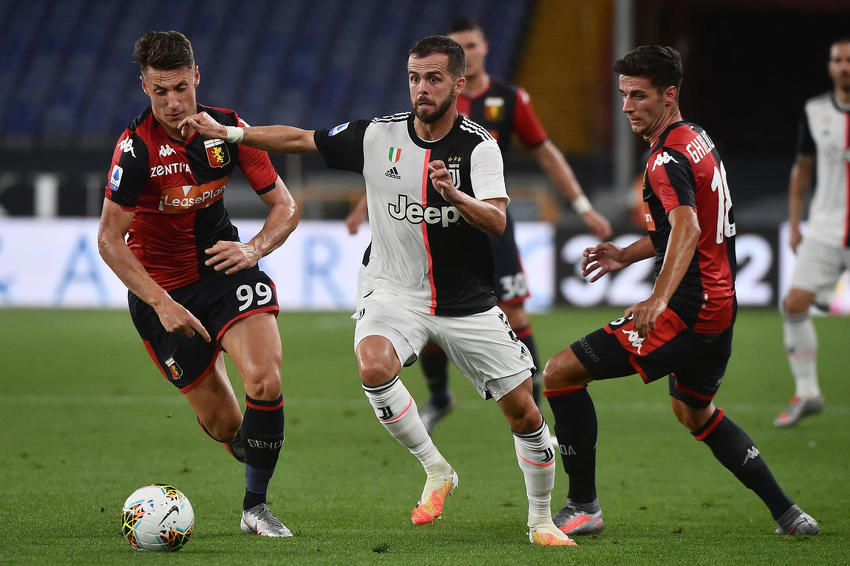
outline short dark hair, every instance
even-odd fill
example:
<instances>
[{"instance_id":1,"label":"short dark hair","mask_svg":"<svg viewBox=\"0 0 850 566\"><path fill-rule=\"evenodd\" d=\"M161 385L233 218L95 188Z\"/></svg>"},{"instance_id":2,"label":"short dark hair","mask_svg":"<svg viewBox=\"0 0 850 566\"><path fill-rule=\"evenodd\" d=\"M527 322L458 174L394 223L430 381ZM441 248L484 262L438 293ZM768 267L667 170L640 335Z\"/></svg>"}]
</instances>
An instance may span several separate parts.
<instances>
[{"instance_id":1,"label":"short dark hair","mask_svg":"<svg viewBox=\"0 0 850 566\"><path fill-rule=\"evenodd\" d=\"M171 70L184 67L195 68L192 45L186 36L178 31L170 31L151 31L146 33L137 40L134 45L134 57L141 71L145 72L148 67L160 70Z\"/></svg>"},{"instance_id":2,"label":"short dark hair","mask_svg":"<svg viewBox=\"0 0 850 566\"><path fill-rule=\"evenodd\" d=\"M644 77L649 79L652 86L662 91L671 85L679 89L682 81L683 73L681 55L677 50L671 47L655 45L645 45L637 47L615 62L614 67L614 72L620 75L636 77Z\"/></svg>"},{"instance_id":3,"label":"short dark hair","mask_svg":"<svg viewBox=\"0 0 850 566\"><path fill-rule=\"evenodd\" d=\"M842 44L850 43L850 36L842 36L833 40L830 44L830 48L835 45Z\"/></svg>"},{"instance_id":4,"label":"short dark hair","mask_svg":"<svg viewBox=\"0 0 850 566\"><path fill-rule=\"evenodd\" d=\"M479 31L482 35L485 35L483 30L479 24L474 19L464 16L459 16L450 23L447 33L447 35L453 33L471 31Z\"/></svg>"},{"instance_id":5,"label":"short dark hair","mask_svg":"<svg viewBox=\"0 0 850 566\"><path fill-rule=\"evenodd\" d=\"M439 35L433 35L420 40L413 45L409 51L409 56L411 56L419 58L434 54L445 54L448 58L448 70L455 79L465 75L465 55L462 47L454 40L448 37Z\"/></svg>"}]
</instances>

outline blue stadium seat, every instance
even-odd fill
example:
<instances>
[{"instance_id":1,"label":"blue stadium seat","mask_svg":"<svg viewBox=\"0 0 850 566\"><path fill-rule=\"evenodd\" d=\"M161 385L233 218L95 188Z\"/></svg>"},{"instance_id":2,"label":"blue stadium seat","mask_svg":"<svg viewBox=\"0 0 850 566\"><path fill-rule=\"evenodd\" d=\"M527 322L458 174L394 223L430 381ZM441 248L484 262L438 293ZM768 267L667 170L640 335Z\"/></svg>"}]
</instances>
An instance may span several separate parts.
<instances>
[{"instance_id":1,"label":"blue stadium seat","mask_svg":"<svg viewBox=\"0 0 850 566\"><path fill-rule=\"evenodd\" d=\"M427 4L403 1L289 0L251 0L243 3L230 0L154 0L124 3L111 0L0 0L0 143L14 143L15 139L76 141L95 146L113 143L122 130L149 102L140 87L138 70L131 55L134 41L148 30L183 30L193 42L202 78L198 102L233 108L253 124L280 122L313 128L327 127L344 120L386 114L409 109L405 75L407 50L414 41L431 34L444 32L453 14L464 13L477 18L491 37L491 52L487 62L495 75L508 76L532 0L433 0Z\"/></svg>"}]
</instances>

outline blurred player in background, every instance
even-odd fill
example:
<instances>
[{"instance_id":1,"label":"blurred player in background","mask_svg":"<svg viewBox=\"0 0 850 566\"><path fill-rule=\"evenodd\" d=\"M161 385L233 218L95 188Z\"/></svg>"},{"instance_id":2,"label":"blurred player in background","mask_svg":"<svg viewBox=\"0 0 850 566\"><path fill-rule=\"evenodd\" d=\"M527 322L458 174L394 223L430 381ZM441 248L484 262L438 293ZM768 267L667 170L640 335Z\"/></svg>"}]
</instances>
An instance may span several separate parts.
<instances>
[{"instance_id":1,"label":"blurred player in background","mask_svg":"<svg viewBox=\"0 0 850 566\"><path fill-rule=\"evenodd\" d=\"M363 390L381 425L419 460L426 473L425 486L411 516L414 525L429 524L442 515L445 500L458 484L458 474L437 449L421 420L414 400L398 376L402 366L413 363L429 339L439 343L483 398L494 398L511 426L516 457L525 480L528 502L528 537L537 545L567 546L576 544L552 524L550 505L555 457L547 426L533 400L531 381L533 363L527 349L515 336L497 303L492 280L493 265L489 239L505 230L507 199L500 151L495 140L481 126L457 113L456 101L465 84L463 50L457 42L441 35L420 40L409 50L408 73L412 112L342 124L329 130L309 131L287 126L223 127L204 113L187 118L182 123L210 138L224 138L262 149L287 153L320 152L328 166L363 174L373 235L359 274L354 346Z\"/></svg>"},{"instance_id":2,"label":"blurred player in background","mask_svg":"<svg viewBox=\"0 0 850 566\"><path fill-rule=\"evenodd\" d=\"M789 220L791 249L797 254L789 291L783 300L784 340L790 366L795 382L795 393L788 406L773 422L777 427L787 427L797 424L803 417L820 412L825 405L816 374L817 338L814 326L809 316L809 309L818 297L828 297L842 274L850 265L850 140L850 36L831 43L828 71L834 89L806 102L801 116L796 157L790 174L789 191ZM813 179L816 167L817 183L811 203L805 238L800 228L805 198Z\"/></svg>"},{"instance_id":3,"label":"blurred player in background","mask_svg":"<svg viewBox=\"0 0 850 566\"><path fill-rule=\"evenodd\" d=\"M198 105L195 98L200 76L189 40L182 33L152 31L141 37L133 48L141 73L141 86L152 102L121 134L114 151L98 234L99 249L103 259L128 288L131 317L149 353L165 377L183 393L208 435L227 445L230 452L245 465L246 484L241 525L243 532L275 537L293 536L266 505L266 496L284 438L284 419L281 383L281 342L275 317L279 313L274 283L257 266L258 260L280 246L297 226L298 212L295 203L265 152L195 135L184 137L176 126L185 117L202 110L231 125L245 125L233 111ZM270 209L262 230L248 242L242 244L224 206L223 196L229 176L238 164L256 193ZM228 351L243 381L246 397L244 418L226 372L223 352Z\"/></svg>"},{"instance_id":4,"label":"blurred player in background","mask_svg":"<svg viewBox=\"0 0 850 566\"><path fill-rule=\"evenodd\" d=\"M644 178L644 211L649 235L622 249L608 242L586 249L582 269L591 282L640 260L654 258L656 279L650 298L626 308L624 316L583 337L548 361L543 374L546 394L555 417L555 429L570 487L566 504L554 517L555 523L567 534L591 534L603 530L603 520L595 483L597 419L587 386L593 379L610 379L639 373L646 384L667 376L674 415L698 441L705 441L717 459L768 506L780 534L807 535L821 532L815 520L791 502L775 480L750 437L713 404L731 354L733 326L737 308L734 281L736 267L734 214L724 166L710 137L700 126L683 121L677 101L683 72L679 54L674 48L655 46L640 46L615 63L623 105L633 131L641 135L651 148Z\"/></svg>"},{"instance_id":5,"label":"blurred player in background","mask_svg":"<svg viewBox=\"0 0 850 566\"><path fill-rule=\"evenodd\" d=\"M564 156L547 136L534 111L528 93L521 87L490 77L485 66L488 44L482 28L470 18L458 18L451 24L447 35L463 46L466 58L466 84L457 101L458 112L484 127L496 140L504 155L508 151L514 133L531 152L550 180L566 198L571 201L576 212L580 214L588 230L600 240L612 235L609 221L594 210ZM508 209L506 229L501 235L490 239L494 261L494 283L500 307L507 316L511 327L530 352L536 368L540 368L532 327L524 305L530 294L515 238L514 221ZM453 409L455 403L448 384L448 358L438 344L430 343L421 352L421 364L430 392L429 401L419 412L430 434L439 420ZM365 203L361 201L345 222L352 234L365 219ZM540 374L536 371L532 382L535 401L539 406Z\"/></svg>"}]
</instances>

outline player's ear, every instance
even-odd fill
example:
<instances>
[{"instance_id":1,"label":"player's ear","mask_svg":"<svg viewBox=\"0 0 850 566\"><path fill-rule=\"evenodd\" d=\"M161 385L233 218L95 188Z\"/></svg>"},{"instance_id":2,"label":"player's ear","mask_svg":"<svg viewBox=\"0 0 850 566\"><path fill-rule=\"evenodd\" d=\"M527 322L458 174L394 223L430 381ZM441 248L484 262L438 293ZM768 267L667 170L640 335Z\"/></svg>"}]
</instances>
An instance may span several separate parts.
<instances>
[{"instance_id":1,"label":"player's ear","mask_svg":"<svg viewBox=\"0 0 850 566\"><path fill-rule=\"evenodd\" d=\"M461 76L456 79L454 87L456 96L461 94L465 86L466 80L465 76Z\"/></svg>"},{"instance_id":2,"label":"player's ear","mask_svg":"<svg viewBox=\"0 0 850 566\"><path fill-rule=\"evenodd\" d=\"M145 79L145 75L143 71L140 75L140 79L143 92L147 95L150 95Z\"/></svg>"},{"instance_id":3,"label":"player's ear","mask_svg":"<svg viewBox=\"0 0 850 566\"><path fill-rule=\"evenodd\" d=\"M671 85L666 88L663 93L663 97L665 105L672 104L676 102L678 93L678 89L674 86Z\"/></svg>"},{"instance_id":4,"label":"player's ear","mask_svg":"<svg viewBox=\"0 0 850 566\"><path fill-rule=\"evenodd\" d=\"M196 65L194 69L194 74L193 85L196 89L198 87L200 79L199 67Z\"/></svg>"}]
</instances>

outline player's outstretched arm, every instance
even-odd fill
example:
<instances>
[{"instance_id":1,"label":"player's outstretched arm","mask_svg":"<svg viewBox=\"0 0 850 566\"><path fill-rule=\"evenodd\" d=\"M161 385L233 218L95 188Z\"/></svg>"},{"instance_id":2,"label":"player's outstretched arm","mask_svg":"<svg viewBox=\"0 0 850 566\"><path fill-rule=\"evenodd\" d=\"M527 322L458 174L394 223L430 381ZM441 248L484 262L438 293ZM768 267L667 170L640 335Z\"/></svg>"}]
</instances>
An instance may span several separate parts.
<instances>
[{"instance_id":1,"label":"player's outstretched arm","mask_svg":"<svg viewBox=\"0 0 850 566\"><path fill-rule=\"evenodd\" d=\"M126 244L125 237L132 221L133 213L124 210L117 204L105 198L98 233L98 250L104 261L129 290L154 308L164 328L169 332L180 332L190 337L197 332L209 343L211 338L199 320L181 305L173 300L164 289L153 280Z\"/></svg>"},{"instance_id":2,"label":"player's outstretched arm","mask_svg":"<svg viewBox=\"0 0 850 566\"><path fill-rule=\"evenodd\" d=\"M612 233L610 222L595 210L585 195L569 163L554 143L547 139L532 151L539 165L564 196L569 199L577 213L580 214L589 232L601 240L609 238Z\"/></svg>"},{"instance_id":3,"label":"player's outstretched arm","mask_svg":"<svg viewBox=\"0 0 850 566\"><path fill-rule=\"evenodd\" d=\"M185 118L177 125L185 140L195 132L208 139L224 139L231 143L239 143L267 151L279 153L313 153L318 151L313 136L314 130L304 130L290 126L281 125L249 127L245 128L221 125L204 111Z\"/></svg>"},{"instance_id":4,"label":"player's outstretched arm","mask_svg":"<svg viewBox=\"0 0 850 566\"><path fill-rule=\"evenodd\" d=\"M462 217L470 224L480 230L496 238L504 232L506 225L506 216L507 200L503 198L496 198L479 200L455 188L452 181L451 176L443 161L435 160L428 164L429 175L433 185L447 201L457 208Z\"/></svg>"}]
</instances>

